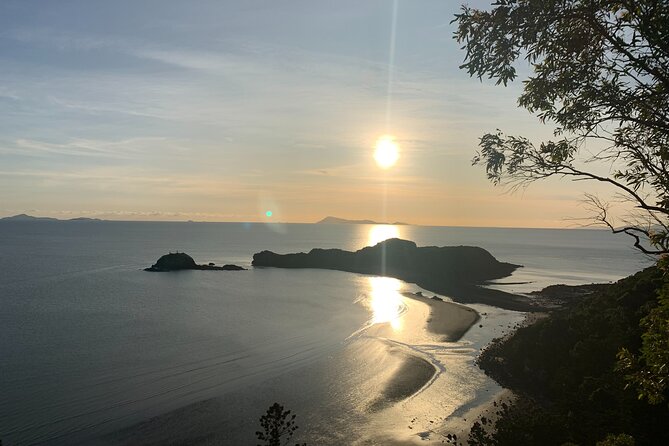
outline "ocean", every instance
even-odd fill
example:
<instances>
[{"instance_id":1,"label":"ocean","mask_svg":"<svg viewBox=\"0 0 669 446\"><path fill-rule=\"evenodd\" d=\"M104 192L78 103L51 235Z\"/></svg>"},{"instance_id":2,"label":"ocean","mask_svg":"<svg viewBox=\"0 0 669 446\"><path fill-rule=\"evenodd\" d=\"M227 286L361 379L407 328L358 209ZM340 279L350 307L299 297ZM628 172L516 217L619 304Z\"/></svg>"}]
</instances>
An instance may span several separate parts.
<instances>
[{"instance_id":1,"label":"ocean","mask_svg":"<svg viewBox=\"0 0 669 446\"><path fill-rule=\"evenodd\" d=\"M524 265L510 277L500 281L505 290L525 293L555 283L574 284L615 281L651 264L651 260L632 249L629 238L591 229L524 229L351 225L73 221L67 222L32 222L0 222L0 437L4 446L47 444L164 444L166 437L188 444L254 444L257 421L271 403L278 401L298 415L298 438L311 444L382 444L377 433L394 430L400 435L435 434L426 427L459 415L499 388L476 369L473 359L484 345L523 319L521 314L478 305L472 306L486 317L459 342L439 343L408 321L404 332L391 339L365 335L365 327L380 322L371 301L379 290L391 288L392 293L421 290L414 285L337 271L251 268L252 254L266 249L281 253L307 251L316 247L355 250L393 236L413 240L420 246L473 245L488 249L498 260ZM420 395L369 410L393 375L401 372L401 358L408 352L424 357L438 368L438 376L420 390ZM187 271L172 273L150 273L142 271L165 253L185 251L199 263L238 264L249 271ZM415 316L427 311L418 304L397 304Z\"/></svg>"}]
</instances>

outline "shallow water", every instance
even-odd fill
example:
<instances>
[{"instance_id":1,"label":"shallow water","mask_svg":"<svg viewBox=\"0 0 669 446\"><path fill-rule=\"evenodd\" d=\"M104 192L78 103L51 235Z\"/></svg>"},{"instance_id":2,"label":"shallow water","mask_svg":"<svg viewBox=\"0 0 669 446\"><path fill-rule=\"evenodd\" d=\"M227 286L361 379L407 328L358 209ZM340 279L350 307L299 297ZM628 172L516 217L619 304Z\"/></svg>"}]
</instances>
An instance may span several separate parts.
<instances>
[{"instance_id":1,"label":"shallow water","mask_svg":"<svg viewBox=\"0 0 669 446\"><path fill-rule=\"evenodd\" d=\"M64 222L4 223L0 223L0 396L0 437L7 445L90 443L94 438L106 442L132 438L132 433L113 439L106 434L172 410L213 397L223 397L218 402L201 405L200 418L177 417L176 430L183 433L203 422L192 434L202 433L208 412L223 439L251 436L258 417L275 399L283 402L301 416L307 439L334 444L343 438L327 440L333 433L362 441L372 432L402 429L397 435L411 434L408 423L414 417L415 430L422 430L437 412L441 418L476 401L494 386L472 364L477 350L518 317L518 313L486 310L491 320L473 328L459 344L436 343L422 331L408 330L387 341L366 336L359 330L371 321L382 322L373 305L374 289L368 277L334 271L261 269L237 272L190 271L171 274L141 272L165 252L178 250L190 253L198 262L235 263L249 268L252 254L264 249L285 253L324 247L357 249L391 235L411 239L422 245L479 245L489 250L500 260L526 265L505 281L532 281L516 288L536 289L552 283L577 283L614 280L640 269L647 260L630 249L627 240L602 231L485 229L417 227L172 223ZM407 349L441 365L440 378L413 398L383 409L381 417L366 410L401 362L396 352ZM408 303L406 327L415 327L426 314L420 305ZM419 288L403 284L411 292ZM395 354L387 344L394 341Z\"/></svg>"}]
</instances>

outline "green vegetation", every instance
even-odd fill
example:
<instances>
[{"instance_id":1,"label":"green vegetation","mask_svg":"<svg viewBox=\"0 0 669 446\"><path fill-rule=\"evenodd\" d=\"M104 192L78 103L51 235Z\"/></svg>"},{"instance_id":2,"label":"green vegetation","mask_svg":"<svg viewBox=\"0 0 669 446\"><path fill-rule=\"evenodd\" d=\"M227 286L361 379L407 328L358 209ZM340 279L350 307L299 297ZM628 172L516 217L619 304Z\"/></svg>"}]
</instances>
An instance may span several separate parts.
<instances>
[{"instance_id":1,"label":"green vegetation","mask_svg":"<svg viewBox=\"0 0 669 446\"><path fill-rule=\"evenodd\" d=\"M626 445L635 440L637 445L669 444L669 434L665 425L669 417L669 407L665 404L650 405L628 386L630 378L619 371L617 356L621 347L653 363L657 345L654 340L663 338L659 335L650 337L644 332L648 318L655 318L658 311L666 311L666 297L663 305L658 305L658 289L663 296L669 286L669 280L654 266L554 312L550 317L523 328L506 341L493 343L480 357L479 363L488 374L518 395L516 402L499 406L499 418L495 423L478 421L473 427L470 436L470 445L560 445L567 443L583 445L604 444ZM669 396L666 387L655 388L658 401ZM658 350L666 359L666 331Z\"/></svg>"},{"instance_id":2,"label":"green vegetation","mask_svg":"<svg viewBox=\"0 0 669 446\"><path fill-rule=\"evenodd\" d=\"M540 179L556 176L576 180L589 180L607 184L634 208L620 223L615 223L607 203L591 193L585 196L593 213L593 223L633 237L635 247L648 255L669 255L669 32L669 2L658 0L568 0L553 2L538 0L496 0L489 11L465 7L454 19L458 27L454 37L467 53L462 68L480 79L487 77L504 86L517 77L516 65L523 60L531 70L517 103L554 127L554 139L535 143L522 136L509 136L499 130L482 136L473 163L483 165L492 183L520 187ZM662 429L669 416L665 403L669 386L669 293L667 259L661 258L658 268L644 271L531 327L522 329L507 342L495 345L481 357L481 365L501 383L521 393L517 402L500 410L500 420L494 423L495 433L480 421L471 429L471 444L559 444L569 442L609 445L646 444L669 444L668 434Z\"/></svg>"},{"instance_id":3,"label":"green vegetation","mask_svg":"<svg viewBox=\"0 0 669 446\"><path fill-rule=\"evenodd\" d=\"M594 220L616 232L625 233L634 238L636 247L644 252L656 254L669 253L669 81L669 3L663 0L625 1L601 0L497 0L489 12L464 6L454 20L458 26L455 37L467 52L462 67L472 76L487 77L505 85L517 77L516 65L523 59L532 72L525 81L518 104L554 126L554 139L536 144L521 136L507 136L499 130L483 135L480 140L481 150L474 159L474 164L483 164L492 182L520 186L536 180L556 176L579 180L590 180L608 184L632 204L636 210L617 226L609 213L609 205L593 195L586 196L594 212Z\"/></svg>"},{"instance_id":4,"label":"green vegetation","mask_svg":"<svg viewBox=\"0 0 669 446\"><path fill-rule=\"evenodd\" d=\"M623 348L618 355L619 360L618 367L620 371L627 372L626 378L638 391L639 399L647 399L650 404L660 404L666 400L666 395L669 384L669 285L665 284L658 294L658 306L652 309L647 316L641 320L641 326L644 330L642 337L642 346L638 356L630 352L627 348Z\"/></svg>"}]
</instances>

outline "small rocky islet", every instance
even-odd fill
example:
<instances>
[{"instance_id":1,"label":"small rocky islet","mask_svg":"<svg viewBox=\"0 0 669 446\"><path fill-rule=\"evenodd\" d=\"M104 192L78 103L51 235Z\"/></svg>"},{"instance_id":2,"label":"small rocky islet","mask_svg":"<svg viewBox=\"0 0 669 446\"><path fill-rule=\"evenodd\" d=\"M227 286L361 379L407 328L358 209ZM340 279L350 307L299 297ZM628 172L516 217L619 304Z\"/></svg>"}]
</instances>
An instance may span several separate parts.
<instances>
[{"instance_id":1,"label":"small rocky islet","mask_svg":"<svg viewBox=\"0 0 669 446\"><path fill-rule=\"evenodd\" d=\"M221 266L216 266L215 264L211 263L204 265L197 264L192 257L185 253L178 252L166 254L160 257L155 264L148 268L143 269L146 271L153 272L164 272L186 270L208 270L231 271L236 271L245 270L245 268L236 265L228 264Z\"/></svg>"}]
</instances>

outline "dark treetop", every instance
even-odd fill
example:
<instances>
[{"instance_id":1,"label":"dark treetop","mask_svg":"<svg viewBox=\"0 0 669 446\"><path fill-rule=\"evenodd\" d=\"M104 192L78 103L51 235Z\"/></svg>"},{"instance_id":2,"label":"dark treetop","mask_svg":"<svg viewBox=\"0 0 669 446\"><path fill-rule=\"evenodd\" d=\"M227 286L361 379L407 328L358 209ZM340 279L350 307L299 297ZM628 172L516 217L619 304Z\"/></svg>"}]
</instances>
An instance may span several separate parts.
<instances>
[{"instance_id":1,"label":"dark treetop","mask_svg":"<svg viewBox=\"0 0 669 446\"><path fill-rule=\"evenodd\" d=\"M184 270L242 270L246 269L235 265L225 265L221 267L215 266L214 264L204 265L200 265L196 264L193 258L186 254L176 252L178 253L171 253L161 256L156 263L149 268L146 268L145 271L158 272L162 272Z\"/></svg>"},{"instance_id":2,"label":"dark treetop","mask_svg":"<svg viewBox=\"0 0 669 446\"><path fill-rule=\"evenodd\" d=\"M430 291L449 295L458 302L484 303L519 311L525 311L533 309L529 299L500 291L479 287L488 281L508 276L520 266L497 261L488 251L478 247L464 246L436 247L417 247L414 242L400 239L389 239L376 245L353 252L336 249L313 249L308 253L287 254L281 255L267 250L253 255L253 265L286 268L310 268L329 269L366 274L389 276L414 283Z\"/></svg>"}]
</instances>

